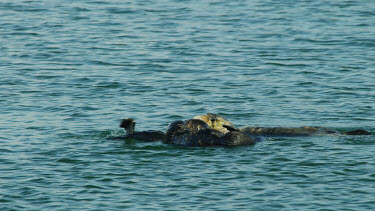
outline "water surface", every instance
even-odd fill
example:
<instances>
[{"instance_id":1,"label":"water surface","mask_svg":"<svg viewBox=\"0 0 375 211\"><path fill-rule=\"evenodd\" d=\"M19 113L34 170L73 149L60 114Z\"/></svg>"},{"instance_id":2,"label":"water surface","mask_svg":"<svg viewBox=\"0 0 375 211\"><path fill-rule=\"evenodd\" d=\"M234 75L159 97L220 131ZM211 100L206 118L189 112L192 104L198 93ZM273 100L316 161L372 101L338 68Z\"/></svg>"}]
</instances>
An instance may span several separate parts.
<instances>
[{"instance_id":1,"label":"water surface","mask_svg":"<svg viewBox=\"0 0 375 211\"><path fill-rule=\"evenodd\" d=\"M209 112L221 114L239 126L249 125L262 126L323 126L343 131L360 128L375 132L375 25L373 19L375 12L375 1L273 1L219 1L150 0L124 1L109 0L57 1L40 0L36 1L1 1L0 6L0 197L0 207L4 210L103 210L155 210L372 210L375 206L374 136L346 137L272 138L253 146L230 148L186 148L134 141L107 141L106 136L124 134L117 126L121 118L130 117L137 119L137 129L165 130L169 123Z\"/></svg>"}]
</instances>

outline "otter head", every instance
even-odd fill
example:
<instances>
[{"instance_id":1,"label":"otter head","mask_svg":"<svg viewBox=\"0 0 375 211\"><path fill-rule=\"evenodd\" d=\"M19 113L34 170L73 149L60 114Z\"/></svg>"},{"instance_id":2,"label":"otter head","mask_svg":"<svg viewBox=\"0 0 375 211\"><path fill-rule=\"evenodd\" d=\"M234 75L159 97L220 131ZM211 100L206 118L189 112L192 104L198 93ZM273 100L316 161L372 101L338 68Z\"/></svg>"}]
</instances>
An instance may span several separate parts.
<instances>
[{"instance_id":1,"label":"otter head","mask_svg":"<svg viewBox=\"0 0 375 211\"><path fill-rule=\"evenodd\" d=\"M188 128L193 131L196 131L210 128L208 124L204 121L199 119L190 119L185 121Z\"/></svg>"},{"instance_id":2,"label":"otter head","mask_svg":"<svg viewBox=\"0 0 375 211\"><path fill-rule=\"evenodd\" d=\"M126 132L126 135L130 135L130 134L134 133L135 125L135 120L131 118L126 118L128 119L123 119L119 127L124 128Z\"/></svg>"},{"instance_id":3,"label":"otter head","mask_svg":"<svg viewBox=\"0 0 375 211\"><path fill-rule=\"evenodd\" d=\"M207 123L207 125L211 128L219 131L225 134L229 132L229 130L225 127L223 126L230 126L231 128L235 128L233 123L229 121L222 116L217 114L207 113L209 114L197 116L192 119L198 119L203 121Z\"/></svg>"}]
</instances>

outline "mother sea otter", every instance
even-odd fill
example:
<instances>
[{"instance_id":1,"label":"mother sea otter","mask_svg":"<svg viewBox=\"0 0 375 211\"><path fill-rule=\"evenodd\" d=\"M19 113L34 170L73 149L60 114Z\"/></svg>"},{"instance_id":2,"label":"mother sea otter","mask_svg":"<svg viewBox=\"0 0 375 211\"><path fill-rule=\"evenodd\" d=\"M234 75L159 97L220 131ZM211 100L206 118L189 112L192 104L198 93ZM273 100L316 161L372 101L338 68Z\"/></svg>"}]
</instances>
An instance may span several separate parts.
<instances>
[{"instance_id":1,"label":"mother sea otter","mask_svg":"<svg viewBox=\"0 0 375 211\"><path fill-rule=\"evenodd\" d=\"M165 134L160 131L150 131L134 132L135 122L133 119L124 119L120 125L120 126L126 130L126 136L110 137L110 139L121 139L132 138L147 141L163 141L163 143L184 146L229 146L252 145L259 141L261 136L296 136L331 135L372 135L368 132L363 130L358 130L341 133L335 130L322 127L254 127L248 126L240 128L236 128L233 123L229 121L220 115L209 113L208 114L194 117L193 119L176 121L170 124Z\"/></svg>"}]
</instances>

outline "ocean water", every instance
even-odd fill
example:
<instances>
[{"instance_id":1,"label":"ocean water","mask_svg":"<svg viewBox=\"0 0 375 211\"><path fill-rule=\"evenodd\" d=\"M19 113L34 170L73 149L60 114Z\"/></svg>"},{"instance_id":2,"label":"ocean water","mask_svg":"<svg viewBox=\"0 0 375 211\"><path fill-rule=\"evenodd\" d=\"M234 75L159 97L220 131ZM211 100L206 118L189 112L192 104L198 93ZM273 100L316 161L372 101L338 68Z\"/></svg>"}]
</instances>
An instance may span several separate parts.
<instances>
[{"instance_id":1,"label":"ocean water","mask_svg":"<svg viewBox=\"0 0 375 211\"><path fill-rule=\"evenodd\" d=\"M126 117L136 118L138 130L166 130L169 123L209 112L221 114L239 126L323 126L342 131L362 128L375 134L375 1L330 0L304 1L248 0L229 1L217 0L136 0L132 1L108 0L57 1L39 0L2 0L0 7L0 210L7 210L375 210L375 135L351 137L284 137L268 139L253 146L226 148L189 148L169 146L161 143L146 143L134 140L120 141L107 140L107 136L125 134L118 127L119 121Z\"/></svg>"}]
</instances>

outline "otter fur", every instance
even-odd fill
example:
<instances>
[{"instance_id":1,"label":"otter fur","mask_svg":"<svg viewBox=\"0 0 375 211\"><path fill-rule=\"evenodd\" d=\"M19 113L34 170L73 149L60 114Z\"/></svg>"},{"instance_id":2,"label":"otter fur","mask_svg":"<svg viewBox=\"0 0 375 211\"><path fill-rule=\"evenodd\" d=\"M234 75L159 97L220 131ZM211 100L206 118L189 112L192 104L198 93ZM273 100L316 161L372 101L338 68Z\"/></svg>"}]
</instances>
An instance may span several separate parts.
<instances>
[{"instance_id":1,"label":"otter fur","mask_svg":"<svg viewBox=\"0 0 375 211\"><path fill-rule=\"evenodd\" d=\"M165 135L164 144L171 144L181 146L197 147L208 146L230 146L251 145L255 144L255 139L246 134L239 131L230 131L221 125L218 129L223 129L227 130L225 134L219 130L212 127L204 121L200 119L193 119L195 118L184 121L176 121L170 124Z\"/></svg>"},{"instance_id":2,"label":"otter fur","mask_svg":"<svg viewBox=\"0 0 375 211\"><path fill-rule=\"evenodd\" d=\"M217 130L225 134L226 133L230 131L225 127L223 126L227 126L234 127L234 124L222 116L218 114L207 113L206 115L202 115L194 117L193 119L199 119L207 123L210 128Z\"/></svg>"},{"instance_id":3,"label":"otter fur","mask_svg":"<svg viewBox=\"0 0 375 211\"><path fill-rule=\"evenodd\" d=\"M254 137L258 137L262 136L264 137L277 136L281 137L286 136L317 136L332 135L336 136L345 135L372 135L368 131L362 130L357 130L345 132L341 133L335 130L323 127L313 127L309 126L297 127L263 127L247 126L239 128L236 128L233 123L221 116L222 115L209 113L207 114L194 117L193 119L198 119L202 120L208 124L212 128L218 130L223 133L226 133L230 131L239 131Z\"/></svg>"},{"instance_id":4,"label":"otter fur","mask_svg":"<svg viewBox=\"0 0 375 211\"><path fill-rule=\"evenodd\" d=\"M340 132L335 130L323 127L312 127L308 126L298 127L260 127L246 126L238 129L240 130L240 131L250 135L269 136L320 136L331 135L335 136L348 135L370 135L372 134L364 130L357 130L340 133Z\"/></svg>"},{"instance_id":5,"label":"otter fur","mask_svg":"<svg viewBox=\"0 0 375 211\"><path fill-rule=\"evenodd\" d=\"M118 139L124 139L131 138L146 141L148 142L161 141L163 140L165 135L162 131L158 131L152 130L136 132L135 129L135 124L136 124L135 120L131 118L126 118L128 119L123 119L119 127L124 128L125 132L127 133L123 136L118 136L110 137L108 138L113 140Z\"/></svg>"}]
</instances>

